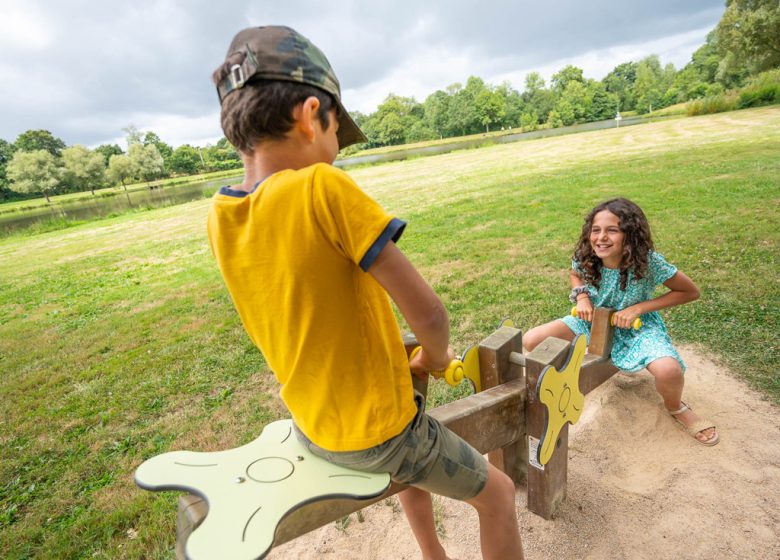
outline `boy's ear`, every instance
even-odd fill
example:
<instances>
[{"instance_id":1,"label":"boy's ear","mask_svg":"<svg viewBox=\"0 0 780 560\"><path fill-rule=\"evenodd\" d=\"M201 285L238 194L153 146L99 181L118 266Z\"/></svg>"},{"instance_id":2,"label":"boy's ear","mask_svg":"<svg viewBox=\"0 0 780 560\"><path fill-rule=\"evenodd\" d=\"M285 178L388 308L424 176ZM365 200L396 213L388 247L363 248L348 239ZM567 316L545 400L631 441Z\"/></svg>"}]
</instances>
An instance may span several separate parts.
<instances>
[{"instance_id":1,"label":"boy's ear","mask_svg":"<svg viewBox=\"0 0 780 560\"><path fill-rule=\"evenodd\" d=\"M293 112L293 116L296 122L295 126L304 136L308 141L313 141L315 136L315 120L317 120L317 112L320 106L320 100L313 96L311 96L295 107Z\"/></svg>"}]
</instances>

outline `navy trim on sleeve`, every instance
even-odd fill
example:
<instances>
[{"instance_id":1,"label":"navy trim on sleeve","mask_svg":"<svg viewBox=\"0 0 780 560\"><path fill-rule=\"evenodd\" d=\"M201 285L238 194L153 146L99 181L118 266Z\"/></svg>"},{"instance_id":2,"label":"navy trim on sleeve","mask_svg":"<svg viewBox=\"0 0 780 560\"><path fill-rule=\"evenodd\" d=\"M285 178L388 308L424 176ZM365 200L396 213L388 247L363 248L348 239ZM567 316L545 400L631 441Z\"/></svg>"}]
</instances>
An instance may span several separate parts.
<instances>
[{"instance_id":1,"label":"navy trim on sleeve","mask_svg":"<svg viewBox=\"0 0 780 560\"><path fill-rule=\"evenodd\" d=\"M360 268L366 273L374 262L381 251L386 245L390 241L396 242L401 236L407 224L403 221L394 217L380 235L367 251L359 263Z\"/></svg>"}]
</instances>

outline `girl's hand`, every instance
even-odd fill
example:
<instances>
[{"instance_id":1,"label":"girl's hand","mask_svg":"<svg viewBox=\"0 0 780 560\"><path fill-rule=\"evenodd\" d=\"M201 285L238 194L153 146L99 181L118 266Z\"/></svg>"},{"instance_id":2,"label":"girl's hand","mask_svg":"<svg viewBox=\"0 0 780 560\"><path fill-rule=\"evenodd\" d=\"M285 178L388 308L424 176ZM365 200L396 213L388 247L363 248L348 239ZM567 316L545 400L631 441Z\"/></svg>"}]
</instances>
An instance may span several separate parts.
<instances>
[{"instance_id":1,"label":"girl's hand","mask_svg":"<svg viewBox=\"0 0 780 560\"><path fill-rule=\"evenodd\" d=\"M592 322L594 312L594 308L589 297L586 295L582 295L577 298L577 303L576 307L577 313L577 317L584 320L588 322Z\"/></svg>"},{"instance_id":2,"label":"girl's hand","mask_svg":"<svg viewBox=\"0 0 780 560\"><path fill-rule=\"evenodd\" d=\"M630 329L635 319L639 318L641 314L639 307L635 305L616 312L611 316L615 327L626 329Z\"/></svg>"},{"instance_id":3,"label":"girl's hand","mask_svg":"<svg viewBox=\"0 0 780 560\"><path fill-rule=\"evenodd\" d=\"M420 377L426 379L431 371L443 371L449 366L450 362L456 358L454 350L450 347L448 347L445 361L437 360L433 361L429 357L424 348L420 348L420 351L415 354L409 361L409 366L412 374Z\"/></svg>"}]
</instances>

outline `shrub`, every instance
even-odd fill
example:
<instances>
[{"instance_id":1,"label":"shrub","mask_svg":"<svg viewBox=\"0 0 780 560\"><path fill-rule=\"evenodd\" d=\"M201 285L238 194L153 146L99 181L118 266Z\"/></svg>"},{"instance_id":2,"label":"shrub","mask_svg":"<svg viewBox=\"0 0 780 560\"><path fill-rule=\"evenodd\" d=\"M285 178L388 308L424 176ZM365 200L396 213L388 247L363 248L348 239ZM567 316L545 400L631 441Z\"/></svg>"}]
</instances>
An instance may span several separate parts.
<instances>
[{"instance_id":1,"label":"shrub","mask_svg":"<svg viewBox=\"0 0 780 560\"><path fill-rule=\"evenodd\" d=\"M737 109L738 101L738 96L734 91L729 93L705 97L700 99L696 99L689 102L687 106L687 114L691 116L730 111Z\"/></svg>"}]
</instances>

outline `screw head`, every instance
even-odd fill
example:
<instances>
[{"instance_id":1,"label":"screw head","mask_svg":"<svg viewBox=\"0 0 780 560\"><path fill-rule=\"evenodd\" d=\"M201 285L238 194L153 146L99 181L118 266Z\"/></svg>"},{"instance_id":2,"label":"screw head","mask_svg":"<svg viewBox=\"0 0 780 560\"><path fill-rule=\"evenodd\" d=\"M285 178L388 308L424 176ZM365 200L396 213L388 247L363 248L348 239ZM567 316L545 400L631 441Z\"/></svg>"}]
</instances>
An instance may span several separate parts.
<instances>
[{"instance_id":1,"label":"screw head","mask_svg":"<svg viewBox=\"0 0 780 560\"><path fill-rule=\"evenodd\" d=\"M235 478L235 483L240 484L245 482L247 480L243 477L240 476Z\"/></svg>"}]
</instances>

